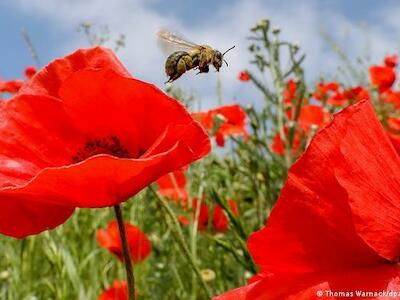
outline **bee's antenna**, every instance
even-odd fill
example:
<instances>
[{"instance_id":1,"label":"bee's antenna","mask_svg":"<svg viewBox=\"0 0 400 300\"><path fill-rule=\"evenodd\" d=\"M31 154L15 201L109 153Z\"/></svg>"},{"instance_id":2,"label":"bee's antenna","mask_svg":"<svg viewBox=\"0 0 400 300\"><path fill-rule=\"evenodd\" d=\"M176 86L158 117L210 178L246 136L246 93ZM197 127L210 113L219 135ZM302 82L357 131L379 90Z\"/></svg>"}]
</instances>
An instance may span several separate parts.
<instances>
[{"instance_id":1,"label":"bee's antenna","mask_svg":"<svg viewBox=\"0 0 400 300\"><path fill-rule=\"evenodd\" d=\"M233 46L227 50L222 54L223 57L226 53L235 48L235 45Z\"/></svg>"},{"instance_id":2,"label":"bee's antenna","mask_svg":"<svg viewBox=\"0 0 400 300\"><path fill-rule=\"evenodd\" d=\"M223 60L227 66L228 68L228 64L226 60L224 58Z\"/></svg>"}]
</instances>

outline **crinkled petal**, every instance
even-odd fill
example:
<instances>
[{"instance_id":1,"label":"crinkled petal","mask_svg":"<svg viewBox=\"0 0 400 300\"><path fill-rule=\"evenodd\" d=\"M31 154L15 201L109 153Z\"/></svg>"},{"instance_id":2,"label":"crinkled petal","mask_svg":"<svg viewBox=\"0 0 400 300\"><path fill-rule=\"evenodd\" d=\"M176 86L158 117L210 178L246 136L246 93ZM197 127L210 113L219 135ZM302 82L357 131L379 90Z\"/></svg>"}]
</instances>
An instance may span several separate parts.
<instances>
[{"instance_id":1,"label":"crinkled petal","mask_svg":"<svg viewBox=\"0 0 400 300\"><path fill-rule=\"evenodd\" d=\"M346 130L340 144L340 153L335 170L335 175L341 186L346 190L352 214L352 218L359 236L382 257L392 261L399 261L400 255L400 159L393 146L376 117L372 106L367 101L365 104L354 108L350 118L346 120Z\"/></svg>"},{"instance_id":2,"label":"crinkled petal","mask_svg":"<svg viewBox=\"0 0 400 300\"><path fill-rule=\"evenodd\" d=\"M392 245L384 244L385 251L375 252L362 230L363 217L376 218L380 222L387 215L387 224L378 224L379 234L375 234L378 243L384 243L380 234L383 227L398 236L400 230L392 231L397 225L392 221L395 214L400 215L398 210L389 211L396 208L393 204L400 196L386 200L381 204L375 203L383 200L373 189L370 198L361 197L356 200L352 190L356 187L349 188L350 182L345 186L342 174L348 173L349 179L354 170L342 162L345 160L362 161L366 158L359 154L358 138L368 134L372 136L366 141L373 140L376 147L380 147L378 157L371 154L368 158L371 165L363 179L375 189L374 181L381 182L381 189L389 189L389 194L382 191L382 195L393 197L395 193L393 186L396 179L400 187L400 177L392 169L397 167L400 173L400 168L391 148L379 145L382 141L383 131L377 120L370 103L364 101L348 108L337 114L333 122L318 132L305 153L290 169L287 181L277 202L268 220L266 227L249 237L248 245L256 263L270 272L279 273L307 272L341 270L356 267L372 266L386 261L381 254L397 249L400 238L396 241L391 238ZM381 168L376 168L377 163L383 166L393 163L384 176ZM365 214L354 209L357 204L363 205L367 206ZM390 186L382 185L382 177L388 178ZM385 209L372 212L369 207L381 207ZM346 159L342 153L343 149L347 149ZM375 223L370 221L370 232L375 230L371 225ZM354 151L350 152L350 145L354 145ZM386 136L382 143L387 143ZM365 189L363 195L370 191ZM386 151L386 156L381 156Z\"/></svg>"},{"instance_id":3,"label":"crinkled petal","mask_svg":"<svg viewBox=\"0 0 400 300\"><path fill-rule=\"evenodd\" d=\"M1 180L0 187L23 185L34 177L38 172L47 167L57 167L65 164L69 164L78 147L82 142L82 135L70 125L68 118L63 109L62 103L54 98L43 96L39 96L21 95L5 102L0 102L0 176Z\"/></svg>"}]
</instances>

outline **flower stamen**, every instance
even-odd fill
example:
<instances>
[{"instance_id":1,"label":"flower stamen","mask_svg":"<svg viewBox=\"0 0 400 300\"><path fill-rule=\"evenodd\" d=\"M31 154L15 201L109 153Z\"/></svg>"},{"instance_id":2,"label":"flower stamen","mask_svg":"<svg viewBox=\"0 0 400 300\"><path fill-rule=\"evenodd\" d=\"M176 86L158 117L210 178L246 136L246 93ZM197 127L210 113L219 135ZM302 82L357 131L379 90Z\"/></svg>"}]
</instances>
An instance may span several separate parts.
<instances>
[{"instance_id":1,"label":"flower stamen","mask_svg":"<svg viewBox=\"0 0 400 300\"><path fill-rule=\"evenodd\" d=\"M87 141L84 147L78 149L76 153L72 158L72 163L77 163L97 154L107 154L121 158L128 158L132 157L130 153L121 143L117 136L110 136L108 137L98 138L94 138Z\"/></svg>"}]
</instances>

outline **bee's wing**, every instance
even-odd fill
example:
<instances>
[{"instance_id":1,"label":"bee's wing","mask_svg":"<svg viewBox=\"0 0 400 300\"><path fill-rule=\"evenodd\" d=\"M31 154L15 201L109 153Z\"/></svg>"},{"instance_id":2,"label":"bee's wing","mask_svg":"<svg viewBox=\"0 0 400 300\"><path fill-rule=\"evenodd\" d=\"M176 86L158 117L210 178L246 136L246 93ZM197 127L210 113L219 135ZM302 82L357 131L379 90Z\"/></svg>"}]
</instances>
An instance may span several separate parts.
<instances>
[{"instance_id":1,"label":"bee's wing","mask_svg":"<svg viewBox=\"0 0 400 300\"><path fill-rule=\"evenodd\" d=\"M189 51L196 47L199 47L199 45L189 41L180 35L176 33L162 29L157 32L158 42L159 45L162 51L166 54L171 54L172 52L181 50L186 51L184 50Z\"/></svg>"}]
</instances>

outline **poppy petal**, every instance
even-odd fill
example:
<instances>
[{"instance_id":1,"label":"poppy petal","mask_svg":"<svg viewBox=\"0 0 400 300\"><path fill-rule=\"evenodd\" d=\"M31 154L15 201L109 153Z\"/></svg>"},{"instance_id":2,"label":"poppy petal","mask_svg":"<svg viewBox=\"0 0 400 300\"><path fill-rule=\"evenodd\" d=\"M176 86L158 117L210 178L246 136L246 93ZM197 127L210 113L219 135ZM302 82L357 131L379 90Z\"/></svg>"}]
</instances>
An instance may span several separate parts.
<instances>
[{"instance_id":1,"label":"poppy petal","mask_svg":"<svg viewBox=\"0 0 400 300\"><path fill-rule=\"evenodd\" d=\"M51 196L63 196L63 205L92 208L99 207L112 206L127 200L138 192L161 176L187 164L192 159L192 152L183 143L179 142L168 151L157 155L147 159L123 159L104 154L93 156L80 163L56 168L48 168L43 170L26 185L21 187L9 188L4 188L0 193L5 196L16 194L25 195L29 202L29 194L42 194L43 201L52 203L55 198ZM55 204L60 204L57 200Z\"/></svg>"},{"instance_id":2,"label":"poppy petal","mask_svg":"<svg viewBox=\"0 0 400 300\"><path fill-rule=\"evenodd\" d=\"M150 253L152 248L151 243L145 234L137 227L128 223L124 223L128 245L130 251L131 259L136 263L143 261ZM118 223L114 220L108 223L107 229L101 229L97 230L96 236L98 244L102 247L107 249L121 260L124 261L123 252L121 244L121 240Z\"/></svg>"},{"instance_id":3,"label":"poppy petal","mask_svg":"<svg viewBox=\"0 0 400 300\"><path fill-rule=\"evenodd\" d=\"M231 290L223 294L213 298L213 300L245 300L247 295L252 288L258 283L256 282L248 285Z\"/></svg>"},{"instance_id":4,"label":"poppy petal","mask_svg":"<svg viewBox=\"0 0 400 300\"><path fill-rule=\"evenodd\" d=\"M363 127L368 131L370 127L364 121L368 119L377 119L369 102L363 101L344 110L336 115L333 122L318 132L304 154L290 169L287 181L283 189L280 197L271 213L266 227L250 236L248 246L257 264L271 272L306 272L347 269L351 267L357 267L368 266L380 263L385 260L369 247L361 237L357 227L353 220L354 216L347 192L338 182L336 171L336 167L343 158L340 148L343 144L351 144L352 132L357 132ZM360 159L359 155L355 151L353 159ZM380 135L374 137L376 141L380 141ZM372 134L376 134L377 130L372 130ZM372 180L376 174L370 174ZM362 119L359 115L366 115Z\"/></svg>"},{"instance_id":5,"label":"poppy petal","mask_svg":"<svg viewBox=\"0 0 400 300\"><path fill-rule=\"evenodd\" d=\"M0 102L0 176L1 180L0 187L15 186L24 185L42 169L48 167L56 167L69 163L78 146L82 141L80 134L71 126L63 109L61 102L54 98L43 96L37 96L24 95L18 96L5 102Z\"/></svg>"},{"instance_id":6,"label":"poppy petal","mask_svg":"<svg viewBox=\"0 0 400 300\"><path fill-rule=\"evenodd\" d=\"M322 107L321 106L313 105L306 105L301 108L301 110L298 121L299 123L306 132L308 132L308 131L312 125L320 126L323 125L325 115Z\"/></svg>"},{"instance_id":7,"label":"poppy petal","mask_svg":"<svg viewBox=\"0 0 400 300\"><path fill-rule=\"evenodd\" d=\"M186 168L182 168L175 171L165 175L161 177L157 180L157 184L159 187L159 193L163 196L173 200L177 203L181 203L185 207L187 204L189 195L186 189Z\"/></svg>"},{"instance_id":8,"label":"poppy petal","mask_svg":"<svg viewBox=\"0 0 400 300\"><path fill-rule=\"evenodd\" d=\"M114 280L113 285L107 289L103 291L101 295L99 296L98 300L124 300L128 299L128 286L126 281L124 281ZM137 298L137 295L135 295L135 298Z\"/></svg>"},{"instance_id":9,"label":"poppy petal","mask_svg":"<svg viewBox=\"0 0 400 300\"><path fill-rule=\"evenodd\" d=\"M363 107L357 108L347 122L347 130L340 144L340 150L342 155L338 160L335 169L336 178L347 192L352 213L352 218L359 236L381 256L391 261L398 261L400 257L400 159L378 120L374 115L374 108L366 102ZM350 130L350 128L357 128L357 130Z\"/></svg>"},{"instance_id":10,"label":"poppy petal","mask_svg":"<svg viewBox=\"0 0 400 300\"><path fill-rule=\"evenodd\" d=\"M0 233L17 238L22 238L28 235L40 233L44 230L52 229L66 221L74 211L74 207L69 207L62 204L54 204L42 202L41 195L29 195L29 201L27 201L27 197L16 194L14 195L9 195L1 198L0 225ZM55 198L50 200L52 202L60 201L62 203L63 198Z\"/></svg>"},{"instance_id":11,"label":"poppy petal","mask_svg":"<svg viewBox=\"0 0 400 300\"><path fill-rule=\"evenodd\" d=\"M33 94L48 95L58 97L59 89L65 79L78 70L89 68L109 68L123 75L129 76L129 73L111 50L101 47L93 47L95 48L80 49L65 57L55 60L34 75L30 81L23 85L19 92L21 94Z\"/></svg>"}]
</instances>

